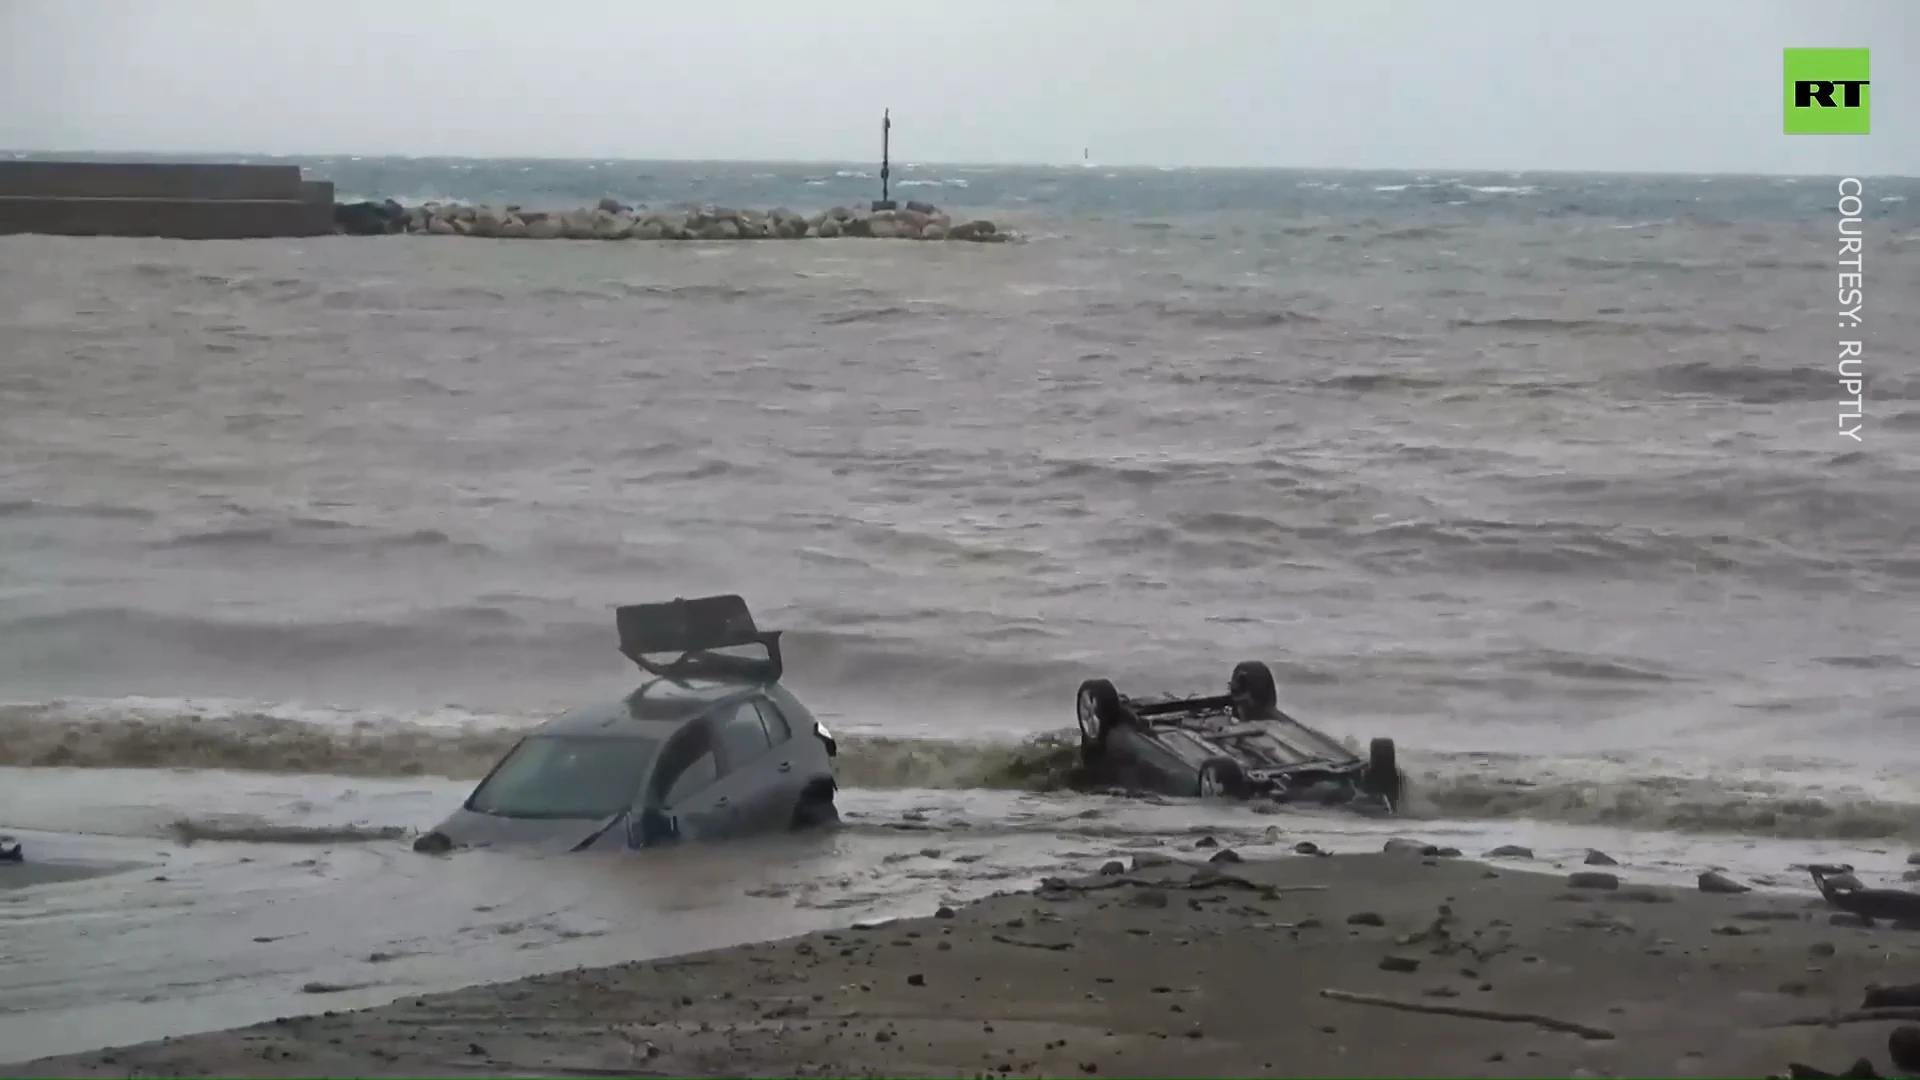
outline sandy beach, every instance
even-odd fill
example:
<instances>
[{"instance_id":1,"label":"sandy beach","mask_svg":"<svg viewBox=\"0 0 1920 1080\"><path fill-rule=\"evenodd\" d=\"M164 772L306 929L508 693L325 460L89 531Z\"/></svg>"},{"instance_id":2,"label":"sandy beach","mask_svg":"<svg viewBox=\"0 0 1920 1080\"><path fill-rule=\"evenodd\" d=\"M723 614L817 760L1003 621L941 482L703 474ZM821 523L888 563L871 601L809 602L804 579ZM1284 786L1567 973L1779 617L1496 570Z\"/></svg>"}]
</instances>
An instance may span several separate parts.
<instances>
[{"instance_id":1,"label":"sandy beach","mask_svg":"<svg viewBox=\"0 0 1920 1080\"><path fill-rule=\"evenodd\" d=\"M1859 1007L1866 986L1912 981L1920 937L1897 929L1835 925L1820 900L1758 893L1727 895L1622 883L1606 870L1569 867L1585 880L1406 852L1247 861L1204 847L1175 860L1151 854L1078 881L1051 879L1035 892L1002 895L926 917L649 962L566 972L341 1012L7 1066L0 1076L883 1076L1287 1075L1306 1076L1766 1076L1800 1061L1837 1072L1864 1055L1883 1064L1890 1023L1787 1024ZM1407 1010L1385 1005L1516 1014L1512 1019Z\"/></svg>"}]
</instances>

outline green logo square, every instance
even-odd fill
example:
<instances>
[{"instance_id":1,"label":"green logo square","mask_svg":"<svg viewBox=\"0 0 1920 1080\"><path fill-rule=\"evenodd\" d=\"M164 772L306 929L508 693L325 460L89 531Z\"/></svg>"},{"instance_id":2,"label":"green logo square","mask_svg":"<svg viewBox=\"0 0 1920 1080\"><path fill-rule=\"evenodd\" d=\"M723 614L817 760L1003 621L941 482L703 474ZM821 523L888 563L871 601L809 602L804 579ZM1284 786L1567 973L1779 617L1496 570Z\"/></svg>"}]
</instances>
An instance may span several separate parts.
<instances>
[{"instance_id":1,"label":"green logo square","mask_svg":"<svg viewBox=\"0 0 1920 1080\"><path fill-rule=\"evenodd\" d=\"M1786 134L1869 134L1869 50L1865 48L1789 48L1784 50L1784 129Z\"/></svg>"}]
</instances>

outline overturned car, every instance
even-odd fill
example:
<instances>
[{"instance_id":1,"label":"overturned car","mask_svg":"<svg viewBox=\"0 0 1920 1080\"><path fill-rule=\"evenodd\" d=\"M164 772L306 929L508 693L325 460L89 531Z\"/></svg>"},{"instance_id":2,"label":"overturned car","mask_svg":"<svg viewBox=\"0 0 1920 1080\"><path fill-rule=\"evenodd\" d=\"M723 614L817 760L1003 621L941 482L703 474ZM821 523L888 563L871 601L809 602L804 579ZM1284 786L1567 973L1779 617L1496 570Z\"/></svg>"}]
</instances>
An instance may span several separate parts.
<instances>
[{"instance_id":1,"label":"overturned car","mask_svg":"<svg viewBox=\"0 0 1920 1080\"><path fill-rule=\"evenodd\" d=\"M1082 763L1092 783L1181 797L1268 799L1289 803L1340 804L1378 813L1395 813L1405 787L1392 738L1374 738L1364 759L1335 739L1294 719L1278 707L1276 683L1266 664L1249 660L1234 667L1226 692L1213 696L1136 699L1122 695L1108 679L1088 679L1078 690L1076 705Z\"/></svg>"},{"instance_id":2,"label":"overturned car","mask_svg":"<svg viewBox=\"0 0 1920 1080\"><path fill-rule=\"evenodd\" d=\"M658 847L686 840L716 840L837 823L834 739L780 680L783 670L778 631L759 631L740 596L726 595L617 608L620 651L654 678L622 699L574 709L548 722L521 740L497 763L454 814L414 843L415 851L438 854L457 847L526 846L555 850ZM763 653L758 657L731 652L743 648ZM667 662L655 658L666 652L680 654Z\"/></svg>"}]
</instances>

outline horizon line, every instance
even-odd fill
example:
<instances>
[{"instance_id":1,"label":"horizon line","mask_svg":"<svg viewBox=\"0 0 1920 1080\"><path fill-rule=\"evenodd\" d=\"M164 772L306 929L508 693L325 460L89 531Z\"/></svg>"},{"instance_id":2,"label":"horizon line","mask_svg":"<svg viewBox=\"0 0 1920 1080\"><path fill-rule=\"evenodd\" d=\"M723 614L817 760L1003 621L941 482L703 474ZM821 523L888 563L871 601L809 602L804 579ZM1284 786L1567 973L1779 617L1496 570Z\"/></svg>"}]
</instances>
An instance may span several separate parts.
<instances>
[{"instance_id":1,"label":"horizon line","mask_svg":"<svg viewBox=\"0 0 1920 1080\"><path fill-rule=\"evenodd\" d=\"M1138 163L928 160L899 164L900 168L948 167L982 169L1024 169L1231 172L1398 173L1477 173L1516 176L1540 175L1718 177L1818 179L1837 177L1920 180L1920 174L1857 172L1814 173L1758 171L1567 168L1521 168L1453 165L1439 166L1268 165L1264 164L1218 165L1178 165ZM150 157L315 159L320 158L386 159L399 161L706 164L726 165L875 166L874 162L857 159L708 158L635 158L563 155L406 154L329 151L152 150L136 149L89 150L76 148L32 149L0 146L0 154L16 159L62 155L111 156L117 154Z\"/></svg>"}]
</instances>

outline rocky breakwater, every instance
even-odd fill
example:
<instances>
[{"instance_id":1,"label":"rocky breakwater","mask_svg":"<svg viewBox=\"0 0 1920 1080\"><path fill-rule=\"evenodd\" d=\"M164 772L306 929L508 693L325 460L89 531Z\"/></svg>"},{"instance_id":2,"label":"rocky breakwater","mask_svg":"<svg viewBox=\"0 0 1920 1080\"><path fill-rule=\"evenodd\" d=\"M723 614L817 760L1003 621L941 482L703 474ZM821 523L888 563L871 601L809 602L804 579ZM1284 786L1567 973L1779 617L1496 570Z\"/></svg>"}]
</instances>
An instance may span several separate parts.
<instances>
[{"instance_id":1,"label":"rocky breakwater","mask_svg":"<svg viewBox=\"0 0 1920 1080\"><path fill-rule=\"evenodd\" d=\"M528 210L521 207L433 203L408 208L394 201L339 204L335 211L336 232L352 235L415 234L506 239L637 240L717 240L837 238L944 240L996 243L1018 238L985 218L955 223L950 215L929 204L913 201L898 209L876 211L840 206L808 216L783 208L739 210L706 205L647 210L608 198L593 208L559 212Z\"/></svg>"}]
</instances>

